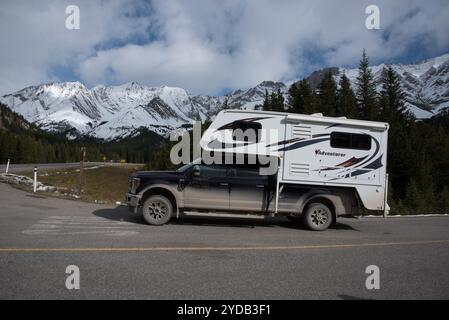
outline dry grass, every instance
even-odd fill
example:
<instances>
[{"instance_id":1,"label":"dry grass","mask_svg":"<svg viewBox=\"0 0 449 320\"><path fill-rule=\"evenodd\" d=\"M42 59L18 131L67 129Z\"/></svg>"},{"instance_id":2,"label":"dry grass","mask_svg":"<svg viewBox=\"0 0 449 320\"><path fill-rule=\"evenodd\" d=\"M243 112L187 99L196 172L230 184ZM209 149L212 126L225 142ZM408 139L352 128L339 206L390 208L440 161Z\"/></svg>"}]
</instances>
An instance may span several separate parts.
<instances>
[{"instance_id":1,"label":"dry grass","mask_svg":"<svg viewBox=\"0 0 449 320\"><path fill-rule=\"evenodd\" d=\"M81 200L100 203L115 203L118 201L123 202L126 194L129 188L129 178L132 173L142 168L138 167L98 167L91 169L85 169L83 172L83 184ZM79 170L73 169L59 169L57 170L47 170L38 173L38 181L47 185L56 186L59 190L59 194L64 193L68 195L77 195L78 191L80 176ZM22 174L30 177L34 174L30 172L22 173Z\"/></svg>"}]
</instances>

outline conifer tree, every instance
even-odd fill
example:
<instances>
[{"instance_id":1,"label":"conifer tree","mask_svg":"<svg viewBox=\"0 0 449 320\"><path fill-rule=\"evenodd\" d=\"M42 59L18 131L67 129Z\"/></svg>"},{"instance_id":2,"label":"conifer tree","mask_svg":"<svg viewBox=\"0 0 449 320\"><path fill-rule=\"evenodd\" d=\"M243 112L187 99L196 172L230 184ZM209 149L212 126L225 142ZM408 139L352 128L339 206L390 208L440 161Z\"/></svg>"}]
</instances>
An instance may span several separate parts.
<instances>
[{"instance_id":1,"label":"conifer tree","mask_svg":"<svg viewBox=\"0 0 449 320\"><path fill-rule=\"evenodd\" d=\"M277 95L276 92L273 91L270 95L269 102L270 106L270 110L272 111L276 111L275 108L277 108L278 103L277 99Z\"/></svg>"},{"instance_id":2,"label":"conifer tree","mask_svg":"<svg viewBox=\"0 0 449 320\"><path fill-rule=\"evenodd\" d=\"M303 79L297 83L292 85L289 90L289 99L288 97L289 105L289 112L305 114L311 114L317 112L317 98L315 92L311 88L307 80Z\"/></svg>"},{"instance_id":3,"label":"conifer tree","mask_svg":"<svg viewBox=\"0 0 449 320\"><path fill-rule=\"evenodd\" d=\"M284 94L280 91L282 90L278 89L278 96L279 108L280 110L278 111L284 112L285 110L285 101Z\"/></svg>"},{"instance_id":4,"label":"conifer tree","mask_svg":"<svg viewBox=\"0 0 449 320\"><path fill-rule=\"evenodd\" d=\"M379 114L378 110L376 86L371 69L369 69L369 59L367 55L365 50L363 50L362 58L359 65L359 72L357 80L357 98L361 114L361 119L374 120L378 119Z\"/></svg>"},{"instance_id":5,"label":"conifer tree","mask_svg":"<svg viewBox=\"0 0 449 320\"><path fill-rule=\"evenodd\" d=\"M409 170L404 170L404 166L407 162L409 157L415 158L417 146L415 140L413 147L407 144L417 138L415 133L410 131L415 127L411 126L413 118L405 107L404 94L402 90L399 78L393 69L390 67L383 70L381 79L382 87L379 99L380 115L380 119L390 124L389 133L388 164L387 166L395 188L401 189L400 182L408 179L409 174L414 172L406 172ZM417 182L419 187L422 187L421 184L422 177ZM407 147L412 153L408 155Z\"/></svg>"},{"instance_id":6,"label":"conifer tree","mask_svg":"<svg viewBox=\"0 0 449 320\"><path fill-rule=\"evenodd\" d=\"M271 111L271 108L270 97L267 90L265 90L264 103L263 101L262 110L265 111Z\"/></svg>"},{"instance_id":7,"label":"conifer tree","mask_svg":"<svg viewBox=\"0 0 449 320\"><path fill-rule=\"evenodd\" d=\"M307 114L312 114L318 112L318 101L317 96L315 92L310 86L306 80L304 80L304 81L300 86L300 93L304 98L304 113Z\"/></svg>"},{"instance_id":8,"label":"conifer tree","mask_svg":"<svg viewBox=\"0 0 449 320\"><path fill-rule=\"evenodd\" d=\"M344 73L341 78L339 83L339 87L337 95L337 99L336 116L344 116L351 119L357 119L359 116L357 105L357 100L355 95L351 87L350 82L346 75Z\"/></svg>"},{"instance_id":9,"label":"conifer tree","mask_svg":"<svg viewBox=\"0 0 449 320\"><path fill-rule=\"evenodd\" d=\"M322 113L327 116L335 116L337 112L337 87L334 79L332 73L329 71L325 73L324 77L318 86L318 111Z\"/></svg>"},{"instance_id":10,"label":"conifer tree","mask_svg":"<svg viewBox=\"0 0 449 320\"><path fill-rule=\"evenodd\" d=\"M276 90L278 91L272 93L271 98L271 110L281 112L285 111L284 106L284 97L280 89Z\"/></svg>"},{"instance_id":11,"label":"conifer tree","mask_svg":"<svg viewBox=\"0 0 449 320\"><path fill-rule=\"evenodd\" d=\"M299 97L299 92L298 85L297 83L293 83L290 87L288 91L288 96L287 100L288 112L290 112L294 113L301 109Z\"/></svg>"},{"instance_id":12,"label":"conifer tree","mask_svg":"<svg viewBox=\"0 0 449 320\"><path fill-rule=\"evenodd\" d=\"M408 126L413 119L410 113L406 109L404 99L405 95L402 89L399 77L391 66L382 70L382 87L379 100L380 114L382 120L388 122L392 126Z\"/></svg>"}]
</instances>

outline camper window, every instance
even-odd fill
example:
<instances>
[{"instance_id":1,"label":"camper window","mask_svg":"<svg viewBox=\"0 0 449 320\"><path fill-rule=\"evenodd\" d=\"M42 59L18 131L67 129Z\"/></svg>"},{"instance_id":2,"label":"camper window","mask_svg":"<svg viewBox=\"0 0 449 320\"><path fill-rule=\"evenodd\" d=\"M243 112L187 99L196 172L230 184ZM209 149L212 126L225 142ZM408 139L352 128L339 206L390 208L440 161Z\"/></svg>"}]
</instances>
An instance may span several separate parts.
<instances>
[{"instance_id":1,"label":"camper window","mask_svg":"<svg viewBox=\"0 0 449 320\"><path fill-rule=\"evenodd\" d=\"M260 123L243 121L235 121L232 126L233 136L233 140L236 141L240 141L259 142L260 140L260 131L261 127L262 127Z\"/></svg>"},{"instance_id":2,"label":"camper window","mask_svg":"<svg viewBox=\"0 0 449 320\"><path fill-rule=\"evenodd\" d=\"M357 134L341 132L332 132L330 141L331 147L336 148L354 149L361 150L371 150L371 136L364 134Z\"/></svg>"}]
</instances>

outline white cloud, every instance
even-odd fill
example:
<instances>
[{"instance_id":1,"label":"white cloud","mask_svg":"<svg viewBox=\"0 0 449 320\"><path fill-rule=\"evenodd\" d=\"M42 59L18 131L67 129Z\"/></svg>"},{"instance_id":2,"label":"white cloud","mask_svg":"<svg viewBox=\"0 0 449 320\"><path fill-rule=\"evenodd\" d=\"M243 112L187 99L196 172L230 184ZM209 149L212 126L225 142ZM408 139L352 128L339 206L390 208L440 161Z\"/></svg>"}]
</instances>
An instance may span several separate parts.
<instances>
[{"instance_id":1,"label":"white cloud","mask_svg":"<svg viewBox=\"0 0 449 320\"><path fill-rule=\"evenodd\" d=\"M4 93L19 89L27 85L38 84L43 81L57 80L57 75L51 74L51 70L56 67L71 68L84 59L95 53L95 46L107 45L111 41L126 40L133 36L143 33L149 22L147 18L132 18L124 14L132 10L131 1L112 0L108 1L20 1L7 0L0 3L0 37L2 45L0 52L0 93ZM66 30L65 25L65 7L70 4L76 4L81 8L81 30Z\"/></svg>"},{"instance_id":2,"label":"white cloud","mask_svg":"<svg viewBox=\"0 0 449 320\"><path fill-rule=\"evenodd\" d=\"M78 1L81 11L81 31L67 31L64 27L64 8L69 2L43 1L26 3L9 1L0 5L0 38L8 45L0 55L0 66L2 73L0 80L0 93L56 78L61 75L51 72L54 67L64 67L74 70L82 81L91 86L101 83L119 83L135 81L150 85L167 85L184 87L194 93L215 93L227 88L250 87L264 80L292 80L314 66L354 64L358 61L362 48L366 48L369 55L377 61L399 59L407 54L407 50L418 41L426 40L421 50L429 55L438 54L449 49L448 29L449 3L445 0L362 1L358 0L323 1L287 1L249 0L245 1L177 0L157 0L146 6L147 1ZM365 29L365 7L375 2L381 9L381 30L375 31ZM151 39L140 44L130 43L136 37ZM151 12L142 11L150 6ZM137 17L128 13L140 13Z\"/></svg>"}]
</instances>

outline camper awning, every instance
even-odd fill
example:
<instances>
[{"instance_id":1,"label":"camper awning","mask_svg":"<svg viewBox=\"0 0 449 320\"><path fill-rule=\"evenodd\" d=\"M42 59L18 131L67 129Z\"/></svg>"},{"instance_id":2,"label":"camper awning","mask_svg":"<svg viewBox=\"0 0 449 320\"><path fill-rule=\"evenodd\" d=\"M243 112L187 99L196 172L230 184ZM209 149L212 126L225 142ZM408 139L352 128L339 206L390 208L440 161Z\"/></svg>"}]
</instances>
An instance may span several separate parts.
<instances>
[{"instance_id":1,"label":"camper awning","mask_svg":"<svg viewBox=\"0 0 449 320\"><path fill-rule=\"evenodd\" d=\"M344 118L326 117L319 115L310 115L292 114L288 114L286 117L287 122L304 122L323 123L331 125L340 125L338 124L349 126L355 126L369 128L377 130L382 131L388 130L389 126L388 123L382 122L378 122L362 120L356 120Z\"/></svg>"}]
</instances>

